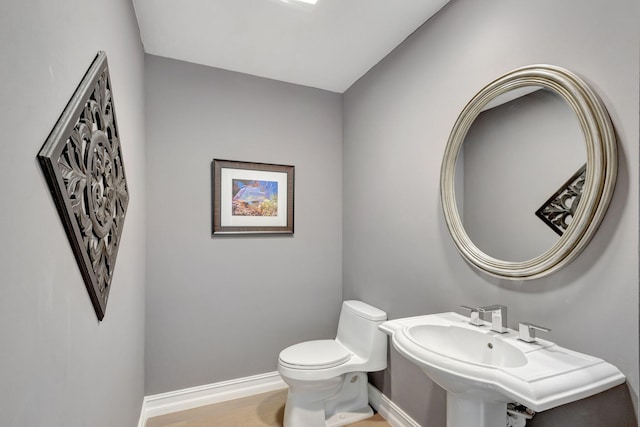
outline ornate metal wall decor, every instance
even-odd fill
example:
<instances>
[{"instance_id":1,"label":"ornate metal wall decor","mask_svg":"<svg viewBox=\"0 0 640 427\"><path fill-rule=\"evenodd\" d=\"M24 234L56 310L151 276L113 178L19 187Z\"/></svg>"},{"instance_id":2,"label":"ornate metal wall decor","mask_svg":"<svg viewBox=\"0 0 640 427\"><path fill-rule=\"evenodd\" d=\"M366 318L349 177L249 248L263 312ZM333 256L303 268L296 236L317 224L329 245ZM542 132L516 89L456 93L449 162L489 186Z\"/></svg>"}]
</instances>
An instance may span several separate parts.
<instances>
[{"instance_id":1,"label":"ornate metal wall decor","mask_svg":"<svg viewBox=\"0 0 640 427\"><path fill-rule=\"evenodd\" d=\"M100 321L104 316L129 198L122 156L106 53L99 52L94 60L39 153L38 157L95 310Z\"/></svg>"},{"instance_id":2,"label":"ornate metal wall decor","mask_svg":"<svg viewBox=\"0 0 640 427\"><path fill-rule=\"evenodd\" d=\"M581 198L586 176L586 163L550 198L534 213L554 231L561 237L570 224L569 220L573 218Z\"/></svg>"}]
</instances>

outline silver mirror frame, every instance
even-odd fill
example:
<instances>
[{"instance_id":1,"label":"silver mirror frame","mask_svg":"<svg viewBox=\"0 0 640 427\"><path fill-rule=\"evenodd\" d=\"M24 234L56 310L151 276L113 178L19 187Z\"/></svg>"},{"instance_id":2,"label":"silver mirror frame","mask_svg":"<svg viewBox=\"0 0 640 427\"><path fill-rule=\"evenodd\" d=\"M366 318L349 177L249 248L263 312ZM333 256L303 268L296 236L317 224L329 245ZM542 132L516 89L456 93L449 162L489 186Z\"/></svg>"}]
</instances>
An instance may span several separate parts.
<instances>
[{"instance_id":1,"label":"silver mirror frame","mask_svg":"<svg viewBox=\"0 0 640 427\"><path fill-rule=\"evenodd\" d=\"M472 265L493 276L514 280L534 279L548 275L562 268L575 259L586 246L597 230L606 212L614 190L617 173L617 146L614 128L604 104L586 83L570 71L556 66L538 64L519 68L503 75L487 85L467 104L459 116L452 130L445 150L441 171L441 198L445 220L458 251ZM587 172L581 200L571 223L559 240L543 254L529 260L520 262L506 261L494 258L480 250L471 240L465 230L457 208L454 184L456 162L462 145L470 127L487 103L506 92L526 86L539 86L552 91L562 97L571 107L576 114L585 138L587 154Z\"/></svg>"}]
</instances>

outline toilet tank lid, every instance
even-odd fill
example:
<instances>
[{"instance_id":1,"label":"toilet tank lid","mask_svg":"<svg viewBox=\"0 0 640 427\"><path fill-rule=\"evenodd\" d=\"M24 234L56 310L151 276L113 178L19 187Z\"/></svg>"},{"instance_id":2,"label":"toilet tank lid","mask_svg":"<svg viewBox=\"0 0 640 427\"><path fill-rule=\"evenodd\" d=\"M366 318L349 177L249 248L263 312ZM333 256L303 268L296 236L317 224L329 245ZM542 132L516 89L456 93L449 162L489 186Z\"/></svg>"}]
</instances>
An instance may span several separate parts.
<instances>
[{"instance_id":1,"label":"toilet tank lid","mask_svg":"<svg viewBox=\"0 0 640 427\"><path fill-rule=\"evenodd\" d=\"M364 318L369 320L378 321L383 321L387 319L387 313L377 308L365 303L361 301L353 300L343 301L343 306L356 315Z\"/></svg>"}]
</instances>

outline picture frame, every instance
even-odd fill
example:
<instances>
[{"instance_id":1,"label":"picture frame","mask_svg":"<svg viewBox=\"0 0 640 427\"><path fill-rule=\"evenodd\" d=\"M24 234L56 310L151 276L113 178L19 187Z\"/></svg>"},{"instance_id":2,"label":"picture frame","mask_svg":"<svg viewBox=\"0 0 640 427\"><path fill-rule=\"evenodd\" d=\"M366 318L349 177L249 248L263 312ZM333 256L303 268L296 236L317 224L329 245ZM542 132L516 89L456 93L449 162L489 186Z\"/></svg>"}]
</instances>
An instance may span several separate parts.
<instances>
[{"instance_id":1,"label":"picture frame","mask_svg":"<svg viewBox=\"0 0 640 427\"><path fill-rule=\"evenodd\" d=\"M212 178L212 235L283 234L294 234L294 166L218 159L213 159L211 167Z\"/></svg>"},{"instance_id":2,"label":"picture frame","mask_svg":"<svg viewBox=\"0 0 640 427\"><path fill-rule=\"evenodd\" d=\"M112 281L126 213L130 197L124 167L120 138L106 53L99 51L62 113L37 156L93 306L99 321L104 318Z\"/></svg>"}]
</instances>

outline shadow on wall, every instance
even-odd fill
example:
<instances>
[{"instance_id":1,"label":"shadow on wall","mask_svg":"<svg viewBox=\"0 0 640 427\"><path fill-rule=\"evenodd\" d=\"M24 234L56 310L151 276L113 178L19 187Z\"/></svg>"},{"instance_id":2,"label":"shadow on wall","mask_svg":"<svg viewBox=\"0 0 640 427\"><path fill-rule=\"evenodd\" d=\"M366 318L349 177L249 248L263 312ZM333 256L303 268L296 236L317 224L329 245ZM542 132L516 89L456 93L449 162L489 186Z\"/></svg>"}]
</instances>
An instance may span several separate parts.
<instances>
[{"instance_id":1,"label":"shadow on wall","mask_svg":"<svg viewBox=\"0 0 640 427\"><path fill-rule=\"evenodd\" d=\"M417 365L409 362L389 344L388 351L388 367L383 371L369 373L369 382L403 410L410 417L422 426L435 427L446 427L446 391L430 380Z\"/></svg>"},{"instance_id":2,"label":"shadow on wall","mask_svg":"<svg viewBox=\"0 0 640 427\"><path fill-rule=\"evenodd\" d=\"M638 423L629 389L627 384L622 384L600 394L536 414L533 419L527 421L527 427L637 427ZM402 408L419 423L425 421L417 418L422 416L429 420L429 427L445 426L446 422L443 416L446 410L445 392L439 393L432 389L430 394L427 391L422 409L416 413L416 408ZM392 396L389 369L369 374L369 382L388 396ZM424 375L422 379L438 389L439 387ZM421 381L417 376L415 381ZM414 371L411 375L415 375Z\"/></svg>"},{"instance_id":3,"label":"shadow on wall","mask_svg":"<svg viewBox=\"0 0 640 427\"><path fill-rule=\"evenodd\" d=\"M605 426L616 427L634 427L638 425L633 405L627 384L622 384L603 393L546 411L537 413L532 420L527 422L527 427L561 426L566 427L601 427Z\"/></svg>"}]
</instances>

